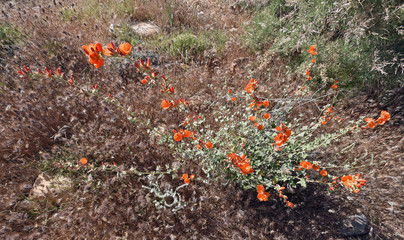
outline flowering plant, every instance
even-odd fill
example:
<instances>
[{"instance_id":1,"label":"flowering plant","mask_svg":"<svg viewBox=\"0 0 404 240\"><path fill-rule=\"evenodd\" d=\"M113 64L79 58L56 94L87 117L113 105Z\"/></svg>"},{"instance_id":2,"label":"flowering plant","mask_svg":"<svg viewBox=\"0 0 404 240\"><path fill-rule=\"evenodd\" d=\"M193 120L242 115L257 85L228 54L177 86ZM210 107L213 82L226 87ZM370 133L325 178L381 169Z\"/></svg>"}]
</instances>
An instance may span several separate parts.
<instances>
[{"instance_id":1,"label":"flowering plant","mask_svg":"<svg viewBox=\"0 0 404 240\"><path fill-rule=\"evenodd\" d=\"M325 124L329 121L334 120L341 123L343 119L332 115L334 106L326 105L321 116L313 118L313 123L303 124L297 119L292 120L285 117L285 113L291 112L296 103L311 100L312 98L296 96L292 101L287 102L283 99L269 99L266 94L258 91L259 83L254 79L250 79L245 88L240 94L236 95L233 90L216 91L217 99L210 103L215 109L214 114L216 125L205 125L204 138L211 141L214 147L206 148L190 151L183 150L185 156L192 158L202 157L205 171L209 175L223 174L230 180L238 183L245 189L257 189L259 201L267 201L269 193L263 190L270 188L279 193L279 197L290 207L294 206L282 191L285 187L292 188L300 186L305 187L310 182L325 184L331 192L338 187L344 187L357 194L360 188L365 185L366 180L361 179L361 173L354 175L334 176L326 170L331 165L312 159L311 152L319 148L329 146L334 141L346 134L358 131L367 127L371 128L376 127L376 120L369 118L364 118L368 125L359 127L361 121L352 121L335 133L324 133ZM377 121L381 125L391 117L386 111L382 111L381 116ZM310 71L315 62L314 56L306 72L307 77L304 84L311 80ZM311 46L308 52L313 56L317 54L315 46ZM336 97L337 87L333 86L331 92ZM179 145L179 150L185 149L186 144Z\"/></svg>"},{"instance_id":2,"label":"flowering plant","mask_svg":"<svg viewBox=\"0 0 404 240\"><path fill-rule=\"evenodd\" d=\"M289 207L295 206L284 192L286 188L306 187L309 182L325 184L331 192L338 187L343 187L355 193L359 192L361 187L365 185L366 180L362 179L360 173L337 176L328 169L330 164L313 158L311 153L321 147L326 147L343 135L384 124L391 116L383 110L379 119L365 118L366 126L360 126L360 120L348 123L338 131L325 134L323 130L328 121L336 120L341 123L343 119L333 115L333 104L325 105L321 115L313 118L311 123L305 125L297 119L291 119L288 115L298 103L313 101L304 86L298 90L295 98L281 99L274 99L266 92L260 90L260 83L252 77L246 84L245 88L238 91L224 84L224 90L215 90L217 98L211 101L214 122L206 122L208 118L190 111L188 101L177 97L172 79L159 74L152 68L150 58L146 61L140 59L133 64L145 77L138 82L158 88L165 96L161 101L162 111L170 111L175 108L184 114L184 120L169 134L164 134L134 113L131 108L121 105L118 100L109 94L102 96L98 94L97 85L93 86L91 91L76 85L72 76L67 79L67 83L76 87L83 92L91 94L118 107L127 114L133 123L141 122L149 131L162 136L162 141L166 141L182 163L179 167L162 172L140 172L133 168L129 171L135 174L173 174L186 162L197 160L201 163L204 171L210 178L222 175L230 181L240 184L244 189L257 190L258 201L267 201L270 195L269 191L277 192L280 198ZM82 47L91 64L99 69L104 63L104 58L129 56L132 46L126 42L117 46L112 42L104 49L100 43L86 45ZM34 73L26 67L19 72L24 78L40 73L63 81L64 77L60 70ZM318 53L314 44L308 51L312 57L303 85L306 85L311 79L311 69L316 62L314 56ZM181 178L187 186L195 178L194 174L190 175L183 173ZM338 95L336 80L330 90L335 100ZM81 159L80 164L84 166L88 165L87 159Z\"/></svg>"}]
</instances>

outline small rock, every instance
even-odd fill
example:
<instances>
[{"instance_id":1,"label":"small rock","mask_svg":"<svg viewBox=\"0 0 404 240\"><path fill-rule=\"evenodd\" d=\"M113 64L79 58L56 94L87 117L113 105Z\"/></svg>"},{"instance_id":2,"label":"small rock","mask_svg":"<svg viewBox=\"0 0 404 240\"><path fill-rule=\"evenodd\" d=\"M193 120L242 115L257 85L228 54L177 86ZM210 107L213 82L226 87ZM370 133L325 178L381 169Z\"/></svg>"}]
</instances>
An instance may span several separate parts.
<instances>
[{"instance_id":1,"label":"small rock","mask_svg":"<svg viewBox=\"0 0 404 240\"><path fill-rule=\"evenodd\" d=\"M142 22L130 26L130 28L138 34L145 37L152 36L158 34L160 30L157 26L154 25L149 23Z\"/></svg>"},{"instance_id":2,"label":"small rock","mask_svg":"<svg viewBox=\"0 0 404 240\"><path fill-rule=\"evenodd\" d=\"M368 223L366 216L362 215L353 215L353 216L346 217L348 218L342 220L339 225L339 230L343 237L351 237L363 235L368 234L370 229Z\"/></svg>"},{"instance_id":3,"label":"small rock","mask_svg":"<svg viewBox=\"0 0 404 240\"><path fill-rule=\"evenodd\" d=\"M23 184L20 186L20 190L24 193L28 193L31 188L32 190L32 185L30 184Z\"/></svg>"},{"instance_id":4,"label":"small rock","mask_svg":"<svg viewBox=\"0 0 404 240\"><path fill-rule=\"evenodd\" d=\"M244 66L245 66L245 65L250 59L246 57L241 57L239 58L238 58L234 60L233 61L230 68L230 71L234 72L238 66L240 68Z\"/></svg>"},{"instance_id":5,"label":"small rock","mask_svg":"<svg viewBox=\"0 0 404 240\"><path fill-rule=\"evenodd\" d=\"M157 131L161 133L161 135L154 132L151 132L150 137L151 142L155 143L156 144L160 143L161 139L162 141L162 136L168 132L167 126L166 124L162 124L157 127Z\"/></svg>"},{"instance_id":6,"label":"small rock","mask_svg":"<svg viewBox=\"0 0 404 240\"><path fill-rule=\"evenodd\" d=\"M58 205L66 199L72 184L71 180L65 177L61 176L50 177L42 173L37 178L29 194L30 198L44 200L49 203Z\"/></svg>"},{"instance_id":7,"label":"small rock","mask_svg":"<svg viewBox=\"0 0 404 240\"><path fill-rule=\"evenodd\" d=\"M85 185L84 188L84 192L86 193L91 191L91 185L92 187L91 183L89 183Z\"/></svg>"},{"instance_id":8,"label":"small rock","mask_svg":"<svg viewBox=\"0 0 404 240\"><path fill-rule=\"evenodd\" d=\"M32 185L30 184L25 184L22 186L24 189L28 189L28 190L32 188Z\"/></svg>"}]
</instances>

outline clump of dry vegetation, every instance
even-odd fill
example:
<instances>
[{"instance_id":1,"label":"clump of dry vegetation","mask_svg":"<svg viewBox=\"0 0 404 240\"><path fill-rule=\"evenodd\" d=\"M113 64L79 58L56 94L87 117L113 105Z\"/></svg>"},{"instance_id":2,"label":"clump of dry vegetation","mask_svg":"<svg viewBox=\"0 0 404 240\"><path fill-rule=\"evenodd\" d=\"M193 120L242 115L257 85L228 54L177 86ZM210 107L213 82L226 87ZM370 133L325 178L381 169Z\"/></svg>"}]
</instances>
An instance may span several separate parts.
<instances>
[{"instance_id":1,"label":"clump of dry vegetation","mask_svg":"<svg viewBox=\"0 0 404 240\"><path fill-rule=\"evenodd\" d=\"M276 89L288 85L296 88L299 77L288 72L286 61L276 54L256 55L240 42L239 36L245 34L241 25L267 6L268 2L251 3L224 1L144 1L140 0L106 1L84 0L67 2L51 1L24 1L19 5L10 0L2 4L0 35L2 45L0 49L0 132L1 222L0 237L59 239L72 238L105 239L166 238L279 239L320 239L326 237L338 238L337 223L353 212L365 213L374 229L364 238L377 239L402 237L402 201L401 170L403 123L403 90L391 91L376 101L365 95L360 95L358 99L339 104L335 114L344 112L355 118L360 115L377 115L382 110L389 110L392 121L382 128L345 136L340 145L336 145L337 152L353 143L359 146L357 150L332 156L327 149L321 149L312 156L321 159L332 159L336 164L367 155L359 160L359 170L368 176L369 185L358 195L352 197L342 193L332 196L315 184L288 195L297 207L290 209L274 199L263 204L258 201L256 191L244 191L237 185L220 181L208 181L206 174L195 161L185 165L180 172L195 173L196 177L187 187L177 190L182 197L182 208L174 213L171 207L156 209L157 194L141 186L150 186L150 182L157 182L164 193L183 184L180 174L150 177L122 174L134 166L140 171L154 171L156 167L177 164L168 146L158 144L157 139L150 137L144 125L131 123L122 111L87 94L82 93L55 79L42 76L26 79L20 78L17 73L24 64L35 70L47 67L54 70L60 68L67 78L72 75L76 83L89 88L97 83L101 95L111 94L126 106L133 106L133 111L165 131L170 131L183 121L181 113L176 111L165 113L159 107L163 95L139 83L143 76L130 61L150 57L158 72L179 80L173 84L176 90L195 103L216 97L209 84L221 85L225 76L233 89L243 89L247 78L252 70L257 69L256 79L277 96L283 97ZM89 64L80 46L98 41L105 43L111 41L132 43L134 54L130 60L106 62L100 71ZM42 202L30 197L29 191L40 173L66 176L74 181L67 200L57 204ZM146 38L128 32L132 23L150 20L162 30L158 36ZM84 157L93 164L106 167L88 174L81 169L78 161ZM195 113L209 113L213 108L207 104L196 104L191 107ZM317 113L317 108L315 104L304 106L299 110ZM203 47L195 52L195 38ZM371 155L374 165L366 164ZM184 34L189 41L179 41ZM172 203L173 199L167 198L165 202ZM390 191L393 185L397 191ZM358 101L364 104L357 106Z\"/></svg>"}]
</instances>

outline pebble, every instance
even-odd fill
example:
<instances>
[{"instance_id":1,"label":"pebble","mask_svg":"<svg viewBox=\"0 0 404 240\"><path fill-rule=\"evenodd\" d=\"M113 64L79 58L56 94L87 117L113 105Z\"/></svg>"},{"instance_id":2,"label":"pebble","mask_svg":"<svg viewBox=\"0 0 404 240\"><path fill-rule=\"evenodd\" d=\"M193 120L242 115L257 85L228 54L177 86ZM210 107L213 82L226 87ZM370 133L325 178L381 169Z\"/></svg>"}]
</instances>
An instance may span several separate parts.
<instances>
[{"instance_id":1,"label":"pebble","mask_svg":"<svg viewBox=\"0 0 404 240\"><path fill-rule=\"evenodd\" d=\"M353 237L368 234L370 229L366 216L362 215L352 215L340 221L339 226L339 231L342 235L344 237Z\"/></svg>"}]
</instances>

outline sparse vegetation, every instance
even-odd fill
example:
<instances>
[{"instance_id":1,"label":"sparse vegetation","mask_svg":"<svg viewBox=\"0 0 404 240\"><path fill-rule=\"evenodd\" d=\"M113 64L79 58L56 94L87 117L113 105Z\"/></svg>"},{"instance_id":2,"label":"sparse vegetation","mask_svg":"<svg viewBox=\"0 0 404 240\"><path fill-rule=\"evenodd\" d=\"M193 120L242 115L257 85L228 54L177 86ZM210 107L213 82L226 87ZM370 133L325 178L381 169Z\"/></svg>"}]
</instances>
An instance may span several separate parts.
<instances>
[{"instance_id":1,"label":"sparse vegetation","mask_svg":"<svg viewBox=\"0 0 404 240\"><path fill-rule=\"evenodd\" d=\"M208 49L215 52L218 58L222 54L223 54L225 43L227 39L222 32L218 31L214 31L210 32L204 31L197 34L190 32L182 32L178 34L174 34L165 38L162 42L163 49L168 51L169 56L180 56L186 64L192 59L200 59L204 56L204 52Z\"/></svg>"},{"instance_id":2,"label":"sparse vegetation","mask_svg":"<svg viewBox=\"0 0 404 240\"><path fill-rule=\"evenodd\" d=\"M18 45L22 43L23 37L21 31L20 31L12 25L10 24L6 24L0 23L0 42L2 46L3 47L13 45ZM3 53L1 52L0 52L1 55Z\"/></svg>"},{"instance_id":3,"label":"sparse vegetation","mask_svg":"<svg viewBox=\"0 0 404 240\"><path fill-rule=\"evenodd\" d=\"M10 24L6 24L0 23L0 41L2 45L13 45L18 43L22 40L22 36L21 32Z\"/></svg>"},{"instance_id":4,"label":"sparse vegetation","mask_svg":"<svg viewBox=\"0 0 404 240\"><path fill-rule=\"evenodd\" d=\"M324 55L319 59L320 63L317 72L315 88L338 80L344 88L349 89L355 88L381 91L381 88L391 88L403 85L403 36L401 24L404 12L404 7L396 1L379 0L370 2L350 1L308 1L310 2L275 0L258 12L249 25L246 25L246 40L251 49L265 51L273 51L291 60L291 65L296 68L298 73L304 70L305 55L301 53L311 45L317 45Z\"/></svg>"},{"instance_id":5,"label":"sparse vegetation","mask_svg":"<svg viewBox=\"0 0 404 240\"><path fill-rule=\"evenodd\" d=\"M115 30L118 41L123 42L127 42L131 44L132 45L136 45L140 43L141 41L141 36L140 36L135 32L131 29L129 24L121 24L123 25L119 28L118 28Z\"/></svg>"},{"instance_id":6,"label":"sparse vegetation","mask_svg":"<svg viewBox=\"0 0 404 240\"><path fill-rule=\"evenodd\" d=\"M7 0L1 5L4 22L0 24L0 175L0 238L32 239L136 239L140 238L299 239L342 238L338 223L356 211L366 216L373 231L365 237L380 239L398 239L404 235L400 225L403 205L402 174L403 88L390 91L387 87L402 86L402 5L396 1L323 1L239 0L235 1L169 0L74 0L70 2L37 0L18 5L16 1ZM69 182L68 193L60 201L51 193L40 199L32 194L43 174ZM159 35L142 37L129 27L139 22L150 22L159 27ZM379 91L378 99L365 93ZM57 192L57 184L50 184L49 190ZM103 50L112 39L116 44ZM351 191L335 191L340 187ZM334 180L331 176L343 176Z\"/></svg>"}]
</instances>

